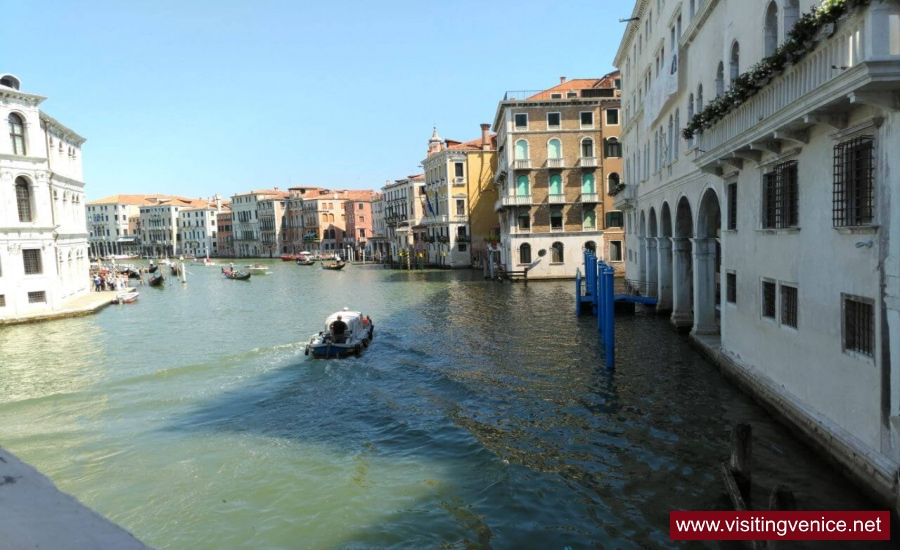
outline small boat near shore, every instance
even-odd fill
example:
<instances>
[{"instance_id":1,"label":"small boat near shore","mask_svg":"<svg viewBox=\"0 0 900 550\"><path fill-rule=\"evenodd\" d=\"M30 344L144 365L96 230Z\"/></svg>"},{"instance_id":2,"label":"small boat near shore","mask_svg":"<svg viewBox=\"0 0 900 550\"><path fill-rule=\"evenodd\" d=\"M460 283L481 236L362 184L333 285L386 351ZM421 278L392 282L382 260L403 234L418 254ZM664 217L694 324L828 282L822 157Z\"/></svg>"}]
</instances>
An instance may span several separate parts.
<instances>
[{"instance_id":1,"label":"small boat near shore","mask_svg":"<svg viewBox=\"0 0 900 550\"><path fill-rule=\"evenodd\" d=\"M117 293L116 297L112 301L112 303L119 304L132 303L136 301L140 293L136 290L130 289L130 290Z\"/></svg>"},{"instance_id":2,"label":"small boat near shore","mask_svg":"<svg viewBox=\"0 0 900 550\"><path fill-rule=\"evenodd\" d=\"M374 336L374 325L369 317L357 311L351 311L346 308L334 313L326 318L324 330L312 336L305 349L305 355L311 355L315 358L341 358L350 355L357 355L370 344Z\"/></svg>"}]
</instances>

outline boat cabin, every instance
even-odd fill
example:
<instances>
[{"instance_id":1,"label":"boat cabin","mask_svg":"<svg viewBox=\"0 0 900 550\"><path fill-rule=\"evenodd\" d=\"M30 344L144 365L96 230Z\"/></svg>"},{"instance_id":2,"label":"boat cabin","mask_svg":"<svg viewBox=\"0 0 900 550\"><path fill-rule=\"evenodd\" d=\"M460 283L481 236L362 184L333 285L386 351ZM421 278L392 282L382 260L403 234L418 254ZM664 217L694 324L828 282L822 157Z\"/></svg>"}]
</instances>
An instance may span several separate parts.
<instances>
[{"instance_id":1,"label":"boat cabin","mask_svg":"<svg viewBox=\"0 0 900 550\"><path fill-rule=\"evenodd\" d=\"M363 323L363 313L356 311L343 310L335 313L327 317L325 324L325 331L331 333L332 325L340 315L342 321L348 326L343 336L344 339L351 340L353 335L362 335L366 330ZM336 342L339 339L334 338ZM333 338L336 335L332 334Z\"/></svg>"}]
</instances>

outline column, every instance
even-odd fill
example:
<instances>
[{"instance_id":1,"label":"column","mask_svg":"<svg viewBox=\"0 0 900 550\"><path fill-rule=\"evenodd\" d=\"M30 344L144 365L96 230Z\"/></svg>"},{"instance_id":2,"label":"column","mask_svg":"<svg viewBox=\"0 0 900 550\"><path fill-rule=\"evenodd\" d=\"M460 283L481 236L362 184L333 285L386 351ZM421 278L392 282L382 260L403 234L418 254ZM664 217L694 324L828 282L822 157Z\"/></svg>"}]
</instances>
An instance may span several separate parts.
<instances>
[{"instance_id":1,"label":"column","mask_svg":"<svg viewBox=\"0 0 900 550\"><path fill-rule=\"evenodd\" d=\"M716 295L715 270L716 238L704 238L702 239L690 239L693 243L693 256L694 310L695 314L693 334L719 334L719 328L716 319Z\"/></svg>"},{"instance_id":2,"label":"column","mask_svg":"<svg viewBox=\"0 0 900 550\"><path fill-rule=\"evenodd\" d=\"M646 239L647 245L647 288L644 292L651 296L658 291L658 266L657 239L652 237Z\"/></svg>"},{"instance_id":3,"label":"column","mask_svg":"<svg viewBox=\"0 0 900 550\"><path fill-rule=\"evenodd\" d=\"M690 329L693 324L693 315L691 299L692 274L691 241L687 238L672 238L673 271L673 311L671 317L672 323L679 329Z\"/></svg>"},{"instance_id":4,"label":"column","mask_svg":"<svg viewBox=\"0 0 900 550\"><path fill-rule=\"evenodd\" d=\"M658 289L657 294L658 298L657 311L660 313L672 311L672 243L670 238L666 237L660 237L656 239L656 245L658 258L657 262L658 274Z\"/></svg>"},{"instance_id":5,"label":"column","mask_svg":"<svg viewBox=\"0 0 900 550\"><path fill-rule=\"evenodd\" d=\"M638 279L641 282L646 282L647 280L647 240L645 237L641 236L639 239L639 256L638 263L639 265L638 270L639 274Z\"/></svg>"}]
</instances>

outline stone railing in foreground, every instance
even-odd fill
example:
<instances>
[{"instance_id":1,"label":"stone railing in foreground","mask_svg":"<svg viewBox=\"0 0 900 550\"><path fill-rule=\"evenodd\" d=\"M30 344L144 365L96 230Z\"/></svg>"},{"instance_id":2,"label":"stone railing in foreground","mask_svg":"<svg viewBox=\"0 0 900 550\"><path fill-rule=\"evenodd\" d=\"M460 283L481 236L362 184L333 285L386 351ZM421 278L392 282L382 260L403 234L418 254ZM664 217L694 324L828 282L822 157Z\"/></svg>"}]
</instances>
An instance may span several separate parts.
<instances>
[{"instance_id":1,"label":"stone railing in foreground","mask_svg":"<svg viewBox=\"0 0 900 550\"><path fill-rule=\"evenodd\" d=\"M80 503L73 497L59 491L47 477L0 448L0 543L0 548L7 550L42 548L58 550L78 550L92 548L113 548L119 550L148 550L146 546L129 533Z\"/></svg>"},{"instance_id":2,"label":"stone railing in foreground","mask_svg":"<svg viewBox=\"0 0 900 550\"><path fill-rule=\"evenodd\" d=\"M900 16L900 3L893 1L881 2L873 1L869 7L857 9L838 21L832 35L821 36L815 48L767 84L757 93L700 134L698 152L695 162L703 168L711 168L724 159L733 158L735 151L758 149L767 142L784 140L804 142L804 131L814 124L824 122L841 128L843 114L850 106L870 104L897 108L896 88L900 74L900 36L896 36L896 21Z\"/></svg>"}]
</instances>

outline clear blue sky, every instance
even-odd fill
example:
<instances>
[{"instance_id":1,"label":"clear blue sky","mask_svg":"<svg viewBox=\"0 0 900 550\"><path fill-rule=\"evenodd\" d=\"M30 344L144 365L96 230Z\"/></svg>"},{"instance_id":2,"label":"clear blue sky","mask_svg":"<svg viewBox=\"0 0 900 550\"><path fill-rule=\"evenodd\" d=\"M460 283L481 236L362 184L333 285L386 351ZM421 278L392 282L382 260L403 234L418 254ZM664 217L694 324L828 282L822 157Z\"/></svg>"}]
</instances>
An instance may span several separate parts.
<instances>
[{"instance_id":1,"label":"clear blue sky","mask_svg":"<svg viewBox=\"0 0 900 550\"><path fill-rule=\"evenodd\" d=\"M608 73L626 24L617 21L631 15L631 1L587 0L497 2L489 0L429 1L147 0L4 0L0 71L20 77L23 91L48 97L40 108L84 137L83 158L88 201L119 193L168 193L192 197L227 196L252 189L304 185L351 189L380 188L385 181L419 172L434 124L443 138L468 140L480 137L479 123L492 123L498 102L507 90L541 90L557 84L560 78L593 78Z\"/></svg>"}]
</instances>

